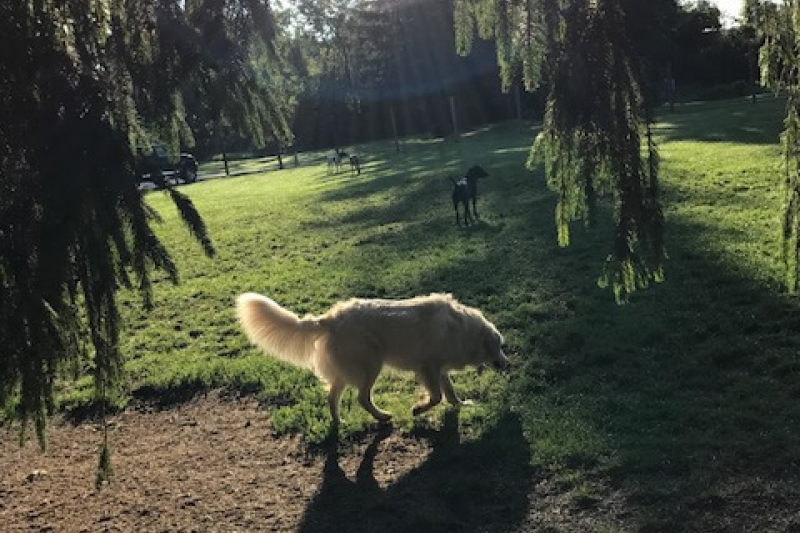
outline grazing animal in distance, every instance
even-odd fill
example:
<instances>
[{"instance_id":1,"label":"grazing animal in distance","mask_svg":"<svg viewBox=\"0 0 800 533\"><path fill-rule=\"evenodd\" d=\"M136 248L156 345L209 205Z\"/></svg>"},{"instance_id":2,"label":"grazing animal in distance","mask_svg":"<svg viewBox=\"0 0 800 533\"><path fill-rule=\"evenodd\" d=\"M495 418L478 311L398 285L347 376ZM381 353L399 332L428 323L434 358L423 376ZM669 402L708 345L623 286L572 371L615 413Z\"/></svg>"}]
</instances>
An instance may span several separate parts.
<instances>
[{"instance_id":1,"label":"grazing animal in distance","mask_svg":"<svg viewBox=\"0 0 800 533\"><path fill-rule=\"evenodd\" d=\"M327 173L329 174L334 171L338 165L337 160L337 156L335 155L329 155L326 157L327 165Z\"/></svg>"},{"instance_id":2,"label":"grazing animal in distance","mask_svg":"<svg viewBox=\"0 0 800 533\"><path fill-rule=\"evenodd\" d=\"M476 165L470 168L465 176L461 179L457 181L451 177L450 180L454 186L452 197L454 206L457 225L461 226L458 205L463 203L464 209L464 224L467 225L473 220L470 210L470 201L476 218L480 218L477 210L478 182L479 179L488 177L490 175L481 167Z\"/></svg>"},{"instance_id":3,"label":"grazing animal in distance","mask_svg":"<svg viewBox=\"0 0 800 533\"><path fill-rule=\"evenodd\" d=\"M327 165L327 172L331 173L332 171L336 173L340 172L343 159L348 158L349 154L346 152L336 150L333 154L326 157Z\"/></svg>"},{"instance_id":4,"label":"grazing animal in distance","mask_svg":"<svg viewBox=\"0 0 800 533\"><path fill-rule=\"evenodd\" d=\"M349 156L349 160L351 168L351 172L360 175L361 171L361 161L360 156L354 154Z\"/></svg>"},{"instance_id":5,"label":"grazing animal in distance","mask_svg":"<svg viewBox=\"0 0 800 533\"><path fill-rule=\"evenodd\" d=\"M239 295L236 306L239 320L249 340L269 354L288 363L311 370L329 385L328 404L335 429L339 423L339 402L346 385L357 387L359 404L380 422L388 421L391 415L375 406L372 400L372 388L384 365L415 373L417 380L428 392L427 400L414 406L412 415L421 414L440 403L443 395L453 406L463 404L454 391L448 372L466 367L490 364L499 369L508 368L508 361L502 349L503 338L495 326L477 309L461 304L449 294L434 294L401 300L373 299L352 299L336 304L323 315L300 317L265 296L253 293Z\"/></svg>"},{"instance_id":6,"label":"grazing animal in distance","mask_svg":"<svg viewBox=\"0 0 800 533\"><path fill-rule=\"evenodd\" d=\"M345 159L349 159L349 154L346 152L337 150L336 153L336 169L337 173L341 171L341 167L343 162Z\"/></svg>"}]
</instances>

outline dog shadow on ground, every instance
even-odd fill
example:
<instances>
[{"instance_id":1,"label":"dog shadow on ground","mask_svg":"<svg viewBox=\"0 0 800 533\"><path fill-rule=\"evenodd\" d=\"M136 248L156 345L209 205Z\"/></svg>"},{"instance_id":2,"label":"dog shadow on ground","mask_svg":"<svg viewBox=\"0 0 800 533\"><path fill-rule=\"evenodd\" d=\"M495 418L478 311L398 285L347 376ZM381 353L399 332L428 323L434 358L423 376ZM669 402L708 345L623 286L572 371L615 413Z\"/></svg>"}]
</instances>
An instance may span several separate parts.
<instances>
[{"instance_id":1,"label":"dog shadow on ground","mask_svg":"<svg viewBox=\"0 0 800 533\"><path fill-rule=\"evenodd\" d=\"M530 466L530 455L517 416L506 415L490 430L477 440L462 442L459 433L457 411L447 412L441 430L420 436L430 439L433 449L424 463L385 488L381 488L374 475L374 465L381 444L391 433L390 429L378 433L366 450L354 480L347 478L339 463L338 445L332 443L327 451L322 483L318 492L307 508L298 531L305 533L326 531L349 532L379 531L384 532L465 532L512 531L527 515L529 494L535 477Z\"/></svg>"}]
</instances>

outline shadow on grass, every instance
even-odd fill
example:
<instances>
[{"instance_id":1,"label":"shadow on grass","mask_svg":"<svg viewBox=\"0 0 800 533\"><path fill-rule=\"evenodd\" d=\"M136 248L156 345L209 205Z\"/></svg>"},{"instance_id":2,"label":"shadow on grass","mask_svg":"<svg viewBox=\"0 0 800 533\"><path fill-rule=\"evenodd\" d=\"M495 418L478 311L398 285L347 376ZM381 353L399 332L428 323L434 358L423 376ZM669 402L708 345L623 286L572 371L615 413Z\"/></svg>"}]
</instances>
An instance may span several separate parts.
<instances>
[{"instance_id":1,"label":"shadow on grass","mask_svg":"<svg viewBox=\"0 0 800 533\"><path fill-rule=\"evenodd\" d=\"M158 411L171 409L190 402L198 396L207 394L209 389L208 385L199 381L184 382L181 386L161 387L156 387L147 385L137 388L132 394L132 399L139 404L144 404L153 409Z\"/></svg>"},{"instance_id":2,"label":"shadow on grass","mask_svg":"<svg viewBox=\"0 0 800 533\"><path fill-rule=\"evenodd\" d=\"M741 100L733 100L682 107L675 113L664 113L657 118L660 122L655 130L661 138L661 142L680 141L721 142L769 145L777 143L779 138L780 126L785 115L785 98L762 98L755 106L743 104ZM697 119L701 114L703 119Z\"/></svg>"},{"instance_id":3,"label":"shadow on grass","mask_svg":"<svg viewBox=\"0 0 800 533\"><path fill-rule=\"evenodd\" d=\"M604 484L625 494L636 522L646 531L687 531L717 529L722 522L735 531L761 520L767 529L789 527L792 513L800 517L799 499L775 498L772 485L797 486L800 446L800 304L763 280L775 277L755 273L773 268L765 239L752 243L753 233L735 225L719 226L677 216L669 218L667 282L637 294L630 305L618 307L610 293L594 285L611 241L607 224L597 231L576 230L571 248L555 247L552 200L541 185L512 177L487 182L480 209L487 221L481 226L461 231L454 227L451 217L423 207L433 194L433 184L401 187L386 179L352 190L356 194L386 194L392 201L356 209L336 223L380 226L402 217L414 221L397 230L369 237L372 256L385 250L411 261L457 240L464 243L463 258L434 266L413 282L413 292L448 290L467 303L479 306L505 333L522 369L511 386L533 462L550 468L554 475ZM328 473L322 494L309 509L304 531L318 531L323 518L346 525L346 513L335 508L339 491L358 491L381 518L381 504L398 513L384 493ZM726 142L774 144L780 118L737 108L719 108ZM667 140L706 140L706 114L677 119L675 129L664 132ZM472 530L449 519L425 522L431 530ZM702 189L681 200L708 204L718 193ZM737 206L738 199L731 192L715 204L716 210ZM510 154L497 167L510 170L522 162ZM435 459L419 470L437 480ZM387 519L376 518L376 528L398 526ZM731 251L737 245L759 244L755 250ZM416 477L410 476L396 485L414 486ZM665 179L665 196L678 196ZM763 131L751 129L763 121Z\"/></svg>"},{"instance_id":4,"label":"shadow on grass","mask_svg":"<svg viewBox=\"0 0 800 533\"><path fill-rule=\"evenodd\" d=\"M87 422L97 422L102 418L104 409L106 415L113 415L130 408L145 408L149 410L161 411L181 406L192 401L198 396L207 394L209 390L208 384L198 381L186 382L178 386L157 387L148 385L141 386L132 391L129 398L119 398L107 400L99 400L92 398L88 401L64 407L61 410L66 421L75 425ZM255 392L255 390L250 391L242 390L242 392Z\"/></svg>"},{"instance_id":5,"label":"shadow on grass","mask_svg":"<svg viewBox=\"0 0 800 533\"><path fill-rule=\"evenodd\" d=\"M594 285L608 238L603 230L577 239L571 248L561 250L542 236L541 224L551 223L543 213L530 213L531 224L508 225L491 234L472 233L472 237L489 241L487 249L476 257L466 253L462 259L429 271L413 285L420 292L448 290L464 301L480 307L506 335L517 363L523 367L511 387L536 464L551 465L557 475L593 480L623 490L637 518L653 532L705 530L724 519L737 530L753 519L751 513L786 518L788 508L800 514L800 504L762 495L775 483L796 487L800 449L800 304L749 276L753 273L731 261L730 257L697 245L710 242L742 242L740 229L700 225L676 219L670 221L668 280L637 295L629 306L617 307L612 296ZM382 238L381 246L436 247L423 223Z\"/></svg>"},{"instance_id":6,"label":"shadow on grass","mask_svg":"<svg viewBox=\"0 0 800 533\"><path fill-rule=\"evenodd\" d=\"M503 417L477 441L459 442L458 413L452 409L446 415L441 430L426 435L433 445L433 450L422 465L384 488L376 481L373 466L382 441L389 435L385 432L377 434L367 449L357 472L355 481L348 479L339 464L338 448L333 444L328 450L320 489L307 508L298 531L305 533L335 531L343 533L354 532L490 532L513 531L527 515L529 494L534 480L534 473L529 465L530 459L518 419L511 415Z\"/></svg>"}]
</instances>

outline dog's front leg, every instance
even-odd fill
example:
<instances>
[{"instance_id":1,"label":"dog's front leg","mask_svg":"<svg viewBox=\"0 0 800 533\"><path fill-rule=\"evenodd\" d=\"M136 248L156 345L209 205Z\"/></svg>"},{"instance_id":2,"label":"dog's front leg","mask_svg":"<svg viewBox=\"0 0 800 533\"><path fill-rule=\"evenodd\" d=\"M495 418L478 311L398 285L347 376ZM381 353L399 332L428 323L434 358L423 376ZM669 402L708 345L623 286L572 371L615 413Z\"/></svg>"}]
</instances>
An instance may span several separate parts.
<instances>
[{"instance_id":1,"label":"dog's front leg","mask_svg":"<svg viewBox=\"0 0 800 533\"><path fill-rule=\"evenodd\" d=\"M440 380L441 388L447 401L453 406L470 405L473 403L469 400L461 400L457 395L454 389L451 379L447 373L442 373Z\"/></svg>"},{"instance_id":2,"label":"dog's front leg","mask_svg":"<svg viewBox=\"0 0 800 533\"><path fill-rule=\"evenodd\" d=\"M415 416L424 413L440 403L442 398L441 384L437 373L428 369L417 371L416 376L418 382L428 391L428 398L427 402L420 403L415 405L412 410L412 415Z\"/></svg>"}]
</instances>

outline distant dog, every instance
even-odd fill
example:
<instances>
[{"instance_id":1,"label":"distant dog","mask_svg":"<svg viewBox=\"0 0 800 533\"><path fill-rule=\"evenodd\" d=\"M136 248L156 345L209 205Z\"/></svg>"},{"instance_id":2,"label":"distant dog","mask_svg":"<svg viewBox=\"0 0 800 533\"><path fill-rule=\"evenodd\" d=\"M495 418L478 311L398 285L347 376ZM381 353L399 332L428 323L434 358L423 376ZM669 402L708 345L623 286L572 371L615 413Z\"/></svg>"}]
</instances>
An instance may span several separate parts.
<instances>
[{"instance_id":1,"label":"distant dog","mask_svg":"<svg viewBox=\"0 0 800 533\"><path fill-rule=\"evenodd\" d=\"M350 155L349 160L351 168L351 172L360 175L361 171L361 164L360 157L354 154Z\"/></svg>"},{"instance_id":2,"label":"distant dog","mask_svg":"<svg viewBox=\"0 0 800 533\"><path fill-rule=\"evenodd\" d=\"M346 152L336 150L333 155L327 156L327 170L329 174L332 171L339 173L341 169L342 161L350 155Z\"/></svg>"},{"instance_id":3,"label":"distant dog","mask_svg":"<svg viewBox=\"0 0 800 533\"><path fill-rule=\"evenodd\" d=\"M448 372L472 365L491 364L499 369L507 368L508 361L501 347L504 339L495 326L485 318L479 310L461 304L448 294L434 294L405 300L353 299L338 303L323 315L300 317L265 296L249 293L237 297L238 317L249 340L273 356L297 366L310 369L329 385L328 402L334 426L339 424L339 401L345 385L357 387L359 404L379 421L388 421L392 415L375 407L370 394L383 365L415 373L417 380L428 392L428 400L414 406L412 413L418 415L437 405L444 395L452 405L463 404L454 391Z\"/></svg>"},{"instance_id":4,"label":"distant dog","mask_svg":"<svg viewBox=\"0 0 800 533\"><path fill-rule=\"evenodd\" d=\"M339 163L337 155L326 155L327 169L327 173L329 174L339 168Z\"/></svg>"},{"instance_id":5,"label":"distant dog","mask_svg":"<svg viewBox=\"0 0 800 533\"><path fill-rule=\"evenodd\" d=\"M457 181L449 177L454 186L452 197L454 206L457 225L460 225L459 211L458 206L463 203L464 208L464 224L467 225L473 220L469 204L471 200L473 209L476 218L480 218L477 209L478 185L478 180L489 176L487 172L480 166L472 166L462 180Z\"/></svg>"}]
</instances>

